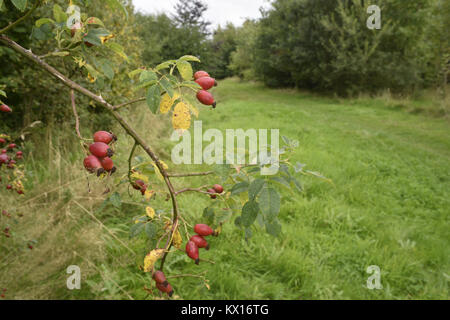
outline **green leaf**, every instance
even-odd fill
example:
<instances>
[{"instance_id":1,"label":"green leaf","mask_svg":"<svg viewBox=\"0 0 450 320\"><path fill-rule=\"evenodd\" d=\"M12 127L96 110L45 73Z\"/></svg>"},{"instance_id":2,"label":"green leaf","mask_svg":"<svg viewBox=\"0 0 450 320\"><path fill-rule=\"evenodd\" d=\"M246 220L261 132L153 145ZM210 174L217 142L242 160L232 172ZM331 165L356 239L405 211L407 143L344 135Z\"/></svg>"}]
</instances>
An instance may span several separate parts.
<instances>
[{"instance_id":1,"label":"green leaf","mask_svg":"<svg viewBox=\"0 0 450 320\"><path fill-rule=\"evenodd\" d=\"M249 189L249 199L251 200L255 200L255 199L258 195L262 189L265 183L265 180L263 179L256 179L250 184Z\"/></svg>"},{"instance_id":2,"label":"green leaf","mask_svg":"<svg viewBox=\"0 0 450 320\"><path fill-rule=\"evenodd\" d=\"M209 224L213 224L214 222L215 213L214 208L208 207L204 209L203 214L203 218L205 219L205 223Z\"/></svg>"},{"instance_id":3,"label":"green leaf","mask_svg":"<svg viewBox=\"0 0 450 320\"><path fill-rule=\"evenodd\" d=\"M303 188L301 184L297 179L293 178L292 179L292 180L298 192L302 192L303 190Z\"/></svg>"},{"instance_id":4,"label":"green leaf","mask_svg":"<svg viewBox=\"0 0 450 320\"><path fill-rule=\"evenodd\" d=\"M194 56L190 55L186 55L182 57L178 60L186 61L199 62L201 62L200 59Z\"/></svg>"},{"instance_id":5,"label":"green leaf","mask_svg":"<svg viewBox=\"0 0 450 320\"><path fill-rule=\"evenodd\" d=\"M0 0L0 11L3 11L3 4L4 0Z\"/></svg>"},{"instance_id":6,"label":"green leaf","mask_svg":"<svg viewBox=\"0 0 450 320\"><path fill-rule=\"evenodd\" d=\"M55 4L53 8L53 14L54 18L57 23L62 23L67 22L68 18L67 14L66 14L58 4Z\"/></svg>"},{"instance_id":7,"label":"green leaf","mask_svg":"<svg viewBox=\"0 0 450 320\"><path fill-rule=\"evenodd\" d=\"M43 25L49 23L51 24L55 22L55 21L49 18L42 18L38 20L35 23L36 27L40 28Z\"/></svg>"},{"instance_id":8,"label":"green leaf","mask_svg":"<svg viewBox=\"0 0 450 320\"><path fill-rule=\"evenodd\" d=\"M100 62L100 66L101 70L106 77L111 80L114 78L114 74L115 74L113 69L111 66L111 62L110 62L107 60L103 60Z\"/></svg>"},{"instance_id":9,"label":"green leaf","mask_svg":"<svg viewBox=\"0 0 450 320\"><path fill-rule=\"evenodd\" d=\"M270 187L264 187L261 192L259 197L259 201L261 206L261 210L264 215L268 217L273 219L274 218L279 214L280 210L280 196L279 194L274 188Z\"/></svg>"},{"instance_id":10,"label":"green leaf","mask_svg":"<svg viewBox=\"0 0 450 320\"><path fill-rule=\"evenodd\" d=\"M140 68L135 70L134 70L128 73L129 78L131 78L131 79L135 77L137 75L143 72L144 71L146 70Z\"/></svg>"},{"instance_id":11,"label":"green leaf","mask_svg":"<svg viewBox=\"0 0 450 320\"><path fill-rule=\"evenodd\" d=\"M160 81L160 85L163 90L163 91L167 92L170 97L173 97L174 93L173 87L169 80L165 78L162 78Z\"/></svg>"},{"instance_id":12,"label":"green leaf","mask_svg":"<svg viewBox=\"0 0 450 320\"><path fill-rule=\"evenodd\" d=\"M257 202L255 201L250 201L246 203L242 209L241 221L242 225L246 227L250 227L255 221L260 210L260 208Z\"/></svg>"},{"instance_id":13,"label":"green leaf","mask_svg":"<svg viewBox=\"0 0 450 320\"><path fill-rule=\"evenodd\" d=\"M147 104L152 113L156 114L159 108L159 106L161 98L161 93L159 87L160 86L154 85L148 89L147 96Z\"/></svg>"},{"instance_id":14,"label":"green leaf","mask_svg":"<svg viewBox=\"0 0 450 320\"><path fill-rule=\"evenodd\" d=\"M170 68L170 67L173 63L169 61L165 61L167 62L164 62L155 67L155 70L159 71L161 70Z\"/></svg>"},{"instance_id":15,"label":"green leaf","mask_svg":"<svg viewBox=\"0 0 450 320\"><path fill-rule=\"evenodd\" d=\"M145 225L144 223L137 223L132 226L130 230L130 238L133 238L137 236L143 232L144 231Z\"/></svg>"},{"instance_id":16,"label":"green leaf","mask_svg":"<svg viewBox=\"0 0 450 320\"><path fill-rule=\"evenodd\" d=\"M11 0L11 1L15 7L19 10L23 12L23 10L24 12L27 6L27 0Z\"/></svg>"},{"instance_id":17,"label":"green leaf","mask_svg":"<svg viewBox=\"0 0 450 320\"><path fill-rule=\"evenodd\" d=\"M249 187L249 183L247 182L240 182L233 186L232 190L231 191L231 196L233 196L247 191Z\"/></svg>"},{"instance_id":18,"label":"green leaf","mask_svg":"<svg viewBox=\"0 0 450 320\"><path fill-rule=\"evenodd\" d=\"M275 220L271 221L266 221L266 232L275 237L278 237L281 232L282 227L281 226L281 225L276 218Z\"/></svg>"},{"instance_id":19,"label":"green leaf","mask_svg":"<svg viewBox=\"0 0 450 320\"><path fill-rule=\"evenodd\" d=\"M124 48L119 44L115 42L113 42L107 41L109 42L105 42L104 45L113 51L118 55L124 59L124 60L128 60L128 57L124 51Z\"/></svg>"},{"instance_id":20,"label":"green leaf","mask_svg":"<svg viewBox=\"0 0 450 320\"><path fill-rule=\"evenodd\" d=\"M199 89L203 89L202 88L199 84L194 81L184 81L184 82L180 84L180 86L185 87L201 90Z\"/></svg>"},{"instance_id":21,"label":"green leaf","mask_svg":"<svg viewBox=\"0 0 450 320\"><path fill-rule=\"evenodd\" d=\"M115 192L114 194L110 196L109 201L113 206L117 208L121 208L121 198L119 193Z\"/></svg>"},{"instance_id":22,"label":"green leaf","mask_svg":"<svg viewBox=\"0 0 450 320\"><path fill-rule=\"evenodd\" d=\"M123 12L124 16L125 14L126 19L128 19L128 12L126 8L121 2L122 1L116 0L106 0L106 1L111 8L114 9L118 9Z\"/></svg>"},{"instance_id":23,"label":"green leaf","mask_svg":"<svg viewBox=\"0 0 450 320\"><path fill-rule=\"evenodd\" d=\"M1 90L0 91L0 95L5 96L3 97L7 97L7 95L5 91Z\"/></svg>"},{"instance_id":24,"label":"green leaf","mask_svg":"<svg viewBox=\"0 0 450 320\"><path fill-rule=\"evenodd\" d=\"M224 182L228 179L230 171L230 166L225 164L218 164L220 165L215 165L213 168L214 172L220 177L222 181L220 182Z\"/></svg>"},{"instance_id":25,"label":"green leaf","mask_svg":"<svg viewBox=\"0 0 450 320\"><path fill-rule=\"evenodd\" d=\"M193 76L193 70L191 65L189 62L182 60L177 62L177 68L179 72L183 79L187 81L192 80Z\"/></svg>"},{"instance_id":26,"label":"green leaf","mask_svg":"<svg viewBox=\"0 0 450 320\"><path fill-rule=\"evenodd\" d=\"M147 223L145 226L145 231L149 239L153 239L156 235L157 234L156 227L151 223Z\"/></svg>"},{"instance_id":27,"label":"green leaf","mask_svg":"<svg viewBox=\"0 0 450 320\"><path fill-rule=\"evenodd\" d=\"M143 70L140 74L139 82L140 81L142 83L154 80L157 80L157 76L155 72L146 70Z\"/></svg>"}]
</instances>

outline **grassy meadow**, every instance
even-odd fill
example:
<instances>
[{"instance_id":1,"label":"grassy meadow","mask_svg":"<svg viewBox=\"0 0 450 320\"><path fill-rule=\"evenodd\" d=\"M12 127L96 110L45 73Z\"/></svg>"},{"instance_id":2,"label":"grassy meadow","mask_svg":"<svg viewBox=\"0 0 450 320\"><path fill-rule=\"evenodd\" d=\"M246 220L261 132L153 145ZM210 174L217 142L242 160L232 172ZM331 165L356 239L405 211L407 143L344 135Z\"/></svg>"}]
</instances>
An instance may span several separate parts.
<instances>
[{"instance_id":1,"label":"grassy meadow","mask_svg":"<svg viewBox=\"0 0 450 320\"><path fill-rule=\"evenodd\" d=\"M229 79L221 82L215 92L219 105L215 111L203 109L200 115L204 129L271 128L280 129L280 133L301 143L292 160L306 164L309 170L317 171L332 180L333 184L311 177L302 178L304 194L283 192L281 219L283 230L279 238L274 238L259 230L248 243L233 223L226 224L222 236L211 240L211 250L201 256L210 261L197 266L181 252L170 255L166 266L178 299L450 299L450 129L448 117L437 117L431 110L442 110L442 106L430 99L396 100L389 97L346 99L319 96L293 90L270 90L258 84ZM13 238L0 237L0 288L8 288L6 299L136 299L153 298L143 288L152 286L149 276L138 269L147 250L145 236L131 240L127 237L134 217L145 212L145 203L136 204L142 197L120 186L122 204L118 207L106 202L105 189L114 185L126 172L130 140L121 138L117 147L118 177L100 182L83 171L81 148L65 149L53 140L51 156L45 163L30 156L28 186L33 188L22 198L0 194L1 209L11 211L12 219L0 217L0 227L11 226ZM123 114L138 127L174 171L184 171L170 164L170 122L163 117L150 115L143 104ZM212 200L197 194L180 195L180 206L187 221L200 222L203 208ZM82 290L69 291L66 287L66 267L79 264L82 274ZM370 290L365 286L369 275L366 270L371 264L381 267L382 290ZM177 188L216 183L214 177L175 180ZM157 198L152 207L168 209L170 205L162 198ZM33 251L26 248L26 242L36 240ZM120 138L124 136L122 130L116 130ZM176 277L188 274L196 277Z\"/></svg>"}]
</instances>

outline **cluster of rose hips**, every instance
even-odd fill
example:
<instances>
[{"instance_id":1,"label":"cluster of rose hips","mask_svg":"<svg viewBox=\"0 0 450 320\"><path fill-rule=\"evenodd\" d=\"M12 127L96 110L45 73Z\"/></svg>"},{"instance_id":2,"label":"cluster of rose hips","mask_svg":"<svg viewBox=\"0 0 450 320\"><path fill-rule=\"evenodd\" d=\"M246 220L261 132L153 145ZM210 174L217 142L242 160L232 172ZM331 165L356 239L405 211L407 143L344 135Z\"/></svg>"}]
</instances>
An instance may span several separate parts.
<instances>
[{"instance_id":1,"label":"cluster of rose hips","mask_svg":"<svg viewBox=\"0 0 450 320\"><path fill-rule=\"evenodd\" d=\"M217 86L217 81L208 74L207 72L203 71L199 71L194 74L194 76L195 82L201 86L203 88L197 94L197 98L202 104L207 105L213 106L213 108L216 108L216 102L213 96L208 90L215 86Z\"/></svg>"},{"instance_id":2,"label":"cluster of rose hips","mask_svg":"<svg viewBox=\"0 0 450 320\"><path fill-rule=\"evenodd\" d=\"M207 190L208 193L212 199L216 199L217 198L217 194L222 194L224 192L224 188L220 185L216 184L213 188Z\"/></svg>"},{"instance_id":3,"label":"cluster of rose hips","mask_svg":"<svg viewBox=\"0 0 450 320\"><path fill-rule=\"evenodd\" d=\"M84 166L88 172L97 174L98 177L103 173L107 172L111 174L115 172L116 168L111 158L115 152L110 148L110 144L116 141L117 137L113 134L109 132L103 131L99 131L94 134L94 143L89 146L90 155L84 159Z\"/></svg>"},{"instance_id":4,"label":"cluster of rose hips","mask_svg":"<svg viewBox=\"0 0 450 320\"><path fill-rule=\"evenodd\" d=\"M204 247L207 251L210 248L208 243L204 237L211 236L219 236L212 228L205 224L197 224L194 228L195 235L190 238L186 245L186 252L189 257L198 265L200 261L199 256L199 249Z\"/></svg>"},{"instance_id":5,"label":"cluster of rose hips","mask_svg":"<svg viewBox=\"0 0 450 320\"><path fill-rule=\"evenodd\" d=\"M6 288L3 288L1 292L2 292L0 295L1 298L5 298L5 294L7 290Z\"/></svg>"},{"instance_id":6,"label":"cluster of rose hips","mask_svg":"<svg viewBox=\"0 0 450 320\"><path fill-rule=\"evenodd\" d=\"M167 293L169 297L173 297L172 296L174 292L172 287L168 281L167 280L164 273L161 271L156 271L153 275L153 280L154 280L159 291L164 292L162 293Z\"/></svg>"},{"instance_id":7,"label":"cluster of rose hips","mask_svg":"<svg viewBox=\"0 0 450 320\"><path fill-rule=\"evenodd\" d=\"M14 149L16 149L17 145L13 143L12 143L7 146L7 149L2 149L0 155L0 166L1 168L4 164L9 169L14 169L18 161L22 160L23 158L23 153L24 152L20 151L15 152ZM15 189L18 194L24 194L24 192L23 188L19 185L17 185ZM4 145L6 143L6 139L0 138L0 145ZM6 187L7 190L12 190L15 188L10 184L9 183ZM2 181L2 179L0 176L0 181Z\"/></svg>"}]
</instances>

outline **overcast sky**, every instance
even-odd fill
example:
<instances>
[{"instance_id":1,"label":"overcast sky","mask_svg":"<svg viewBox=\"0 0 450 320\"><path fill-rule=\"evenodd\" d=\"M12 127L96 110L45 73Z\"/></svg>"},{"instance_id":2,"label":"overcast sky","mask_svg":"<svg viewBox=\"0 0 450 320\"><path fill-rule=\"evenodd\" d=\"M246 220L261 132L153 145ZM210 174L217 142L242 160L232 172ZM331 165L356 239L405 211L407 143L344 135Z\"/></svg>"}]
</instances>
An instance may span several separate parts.
<instances>
[{"instance_id":1,"label":"overcast sky","mask_svg":"<svg viewBox=\"0 0 450 320\"><path fill-rule=\"evenodd\" d=\"M261 16L259 10L260 6L267 6L267 0L204 0L208 5L209 9L205 14L205 18L213 23L214 26L227 24L225 22L231 22L239 26L245 21L245 18L258 18ZM173 8L177 1L178 0L133 0L135 7L140 11L147 13L152 13L163 12L168 14L174 12Z\"/></svg>"}]
</instances>

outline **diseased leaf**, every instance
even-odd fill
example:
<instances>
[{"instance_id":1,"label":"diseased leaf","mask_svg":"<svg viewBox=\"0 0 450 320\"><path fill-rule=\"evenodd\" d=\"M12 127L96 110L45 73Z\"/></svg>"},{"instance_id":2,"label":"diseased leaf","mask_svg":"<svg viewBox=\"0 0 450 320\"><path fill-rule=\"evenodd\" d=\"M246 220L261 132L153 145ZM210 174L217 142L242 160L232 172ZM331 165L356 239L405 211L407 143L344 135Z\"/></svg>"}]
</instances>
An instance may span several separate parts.
<instances>
[{"instance_id":1,"label":"diseased leaf","mask_svg":"<svg viewBox=\"0 0 450 320\"><path fill-rule=\"evenodd\" d=\"M154 209L150 207L146 207L146 214L150 219L154 219L155 215L155 211Z\"/></svg>"},{"instance_id":2,"label":"diseased leaf","mask_svg":"<svg viewBox=\"0 0 450 320\"><path fill-rule=\"evenodd\" d=\"M95 17L91 17L86 20L86 24L99 25L105 27L104 24L99 18Z\"/></svg>"},{"instance_id":3,"label":"diseased leaf","mask_svg":"<svg viewBox=\"0 0 450 320\"><path fill-rule=\"evenodd\" d=\"M175 93L173 98L171 98L167 93L165 94L164 94L161 100L159 109L161 114L167 114L171 109L175 101L179 98L179 94L177 93Z\"/></svg>"},{"instance_id":4,"label":"diseased leaf","mask_svg":"<svg viewBox=\"0 0 450 320\"><path fill-rule=\"evenodd\" d=\"M189 129L191 125L191 116L189 107L185 104L185 103L181 102L176 105L173 113L172 122L173 128L176 130L182 131L182 132Z\"/></svg>"},{"instance_id":5,"label":"diseased leaf","mask_svg":"<svg viewBox=\"0 0 450 320\"><path fill-rule=\"evenodd\" d=\"M152 251L145 257L144 262L144 272L150 272L153 270L154 266L154 265L164 254L164 249L156 249Z\"/></svg>"}]
</instances>

